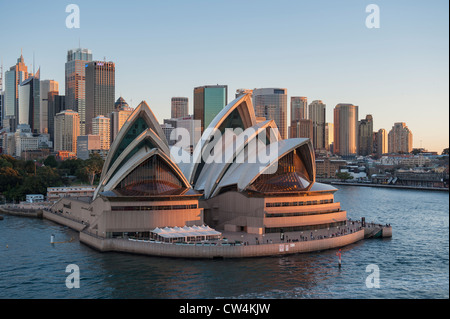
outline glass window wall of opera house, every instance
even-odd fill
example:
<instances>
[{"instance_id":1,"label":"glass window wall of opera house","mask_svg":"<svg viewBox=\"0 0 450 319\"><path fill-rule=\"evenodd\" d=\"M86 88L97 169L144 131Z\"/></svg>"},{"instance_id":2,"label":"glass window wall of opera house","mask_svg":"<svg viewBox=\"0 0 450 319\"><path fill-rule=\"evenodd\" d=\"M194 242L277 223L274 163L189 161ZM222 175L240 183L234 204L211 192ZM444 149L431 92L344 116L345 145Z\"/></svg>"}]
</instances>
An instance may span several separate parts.
<instances>
[{"instance_id":1,"label":"glass window wall of opera house","mask_svg":"<svg viewBox=\"0 0 450 319\"><path fill-rule=\"evenodd\" d=\"M115 138L105 161L99 183L92 198L61 198L50 210L55 214L80 222L83 226L83 232L102 238L128 237L152 240L159 239L168 242L191 240L217 239L224 232L242 232L252 234L312 230L344 225L347 219L346 213L334 199L335 188L315 181L314 151L310 140L305 138L281 139L274 120L256 117L250 93L238 97L221 110L210 123L190 155L175 145L169 148L169 144L161 127L147 103L143 101L136 107ZM236 138L231 143L226 139L228 129L232 129ZM215 234L195 235L194 227L198 233L202 227ZM178 161L175 154L183 154L189 161ZM185 237L178 231L184 228Z\"/></svg>"}]
</instances>

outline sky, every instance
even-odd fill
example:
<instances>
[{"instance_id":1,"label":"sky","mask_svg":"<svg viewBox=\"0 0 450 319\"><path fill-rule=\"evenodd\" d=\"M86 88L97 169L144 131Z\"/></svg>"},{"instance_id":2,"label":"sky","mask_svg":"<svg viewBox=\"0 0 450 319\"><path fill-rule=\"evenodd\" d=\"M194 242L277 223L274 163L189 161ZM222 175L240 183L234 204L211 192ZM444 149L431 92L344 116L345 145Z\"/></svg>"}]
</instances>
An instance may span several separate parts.
<instances>
[{"instance_id":1,"label":"sky","mask_svg":"<svg viewBox=\"0 0 450 319\"><path fill-rule=\"evenodd\" d=\"M113 1L55 0L25 1L0 0L0 56L5 70L14 65L22 49L25 62L31 71L40 67L42 79L52 79L59 82L60 94L64 94L64 67L67 51L80 46L92 50L94 60L114 61L116 66L116 99L122 96L133 108L145 99L160 122L170 117L170 99L174 96L185 96L189 98L189 111L193 114L193 87L214 84L228 84L228 102L233 100L236 89L273 87L286 88L289 96L306 96L309 102L321 99L327 106L327 122L333 122L333 109L339 103L351 103L359 106L359 119L371 113L374 120L374 131L383 128L389 131L395 122L405 122L413 134L413 147L422 147L439 153L449 145L449 4L447 0L416 1L356 0L329 1L271 0L217 0ZM65 19L71 14L65 10L68 4L76 4L80 11L80 28L67 28ZM365 7L375 3L379 9L379 28L367 28L366 19L370 14Z\"/></svg>"}]
</instances>

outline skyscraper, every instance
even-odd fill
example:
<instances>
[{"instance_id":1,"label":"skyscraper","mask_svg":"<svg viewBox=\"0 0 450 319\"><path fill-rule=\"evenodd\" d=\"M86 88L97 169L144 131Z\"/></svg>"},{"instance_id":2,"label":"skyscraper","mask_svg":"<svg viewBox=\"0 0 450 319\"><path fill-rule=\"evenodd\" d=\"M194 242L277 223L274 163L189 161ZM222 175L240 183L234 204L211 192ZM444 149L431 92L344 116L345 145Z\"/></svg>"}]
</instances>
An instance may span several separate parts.
<instances>
[{"instance_id":1,"label":"skyscraper","mask_svg":"<svg viewBox=\"0 0 450 319\"><path fill-rule=\"evenodd\" d=\"M92 52L87 49L78 48L78 49L69 50L67 54L67 60L65 64L65 92L67 109L70 109L79 113L80 121L80 133L84 136L86 118L85 117L86 112L85 87L85 76L86 64L92 60Z\"/></svg>"},{"instance_id":2,"label":"skyscraper","mask_svg":"<svg viewBox=\"0 0 450 319\"><path fill-rule=\"evenodd\" d=\"M288 136L287 131L288 127L287 122L287 89L283 88L262 88L258 89L253 89L253 101L255 112L257 117L263 117L274 120L279 130L282 139L286 139Z\"/></svg>"},{"instance_id":3,"label":"skyscraper","mask_svg":"<svg viewBox=\"0 0 450 319\"><path fill-rule=\"evenodd\" d=\"M404 122L396 122L388 134L388 153L408 153L412 151L412 146L413 138L412 133L409 129Z\"/></svg>"},{"instance_id":4,"label":"skyscraper","mask_svg":"<svg viewBox=\"0 0 450 319\"><path fill-rule=\"evenodd\" d=\"M33 133L40 133L40 88L39 69L36 75L29 77L19 85L18 89L19 93L18 110L17 108L16 118L18 119L17 124L25 124L29 125Z\"/></svg>"},{"instance_id":5,"label":"skyscraper","mask_svg":"<svg viewBox=\"0 0 450 319\"><path fill-rule=\"evenodd\" d=\"M48 124L49 120L48 107L48 92L59 92L59 82L52 80L42 80L40 83L40 133L49 133Z\"/></svg>"},{"instance_id":6,"label":"skyscraper","mask_svg":"<svg viewBox=\"0 0 450 319\"><path fill-rule=\"evenodd\" d=\"M358 106L350 104L337 104L334 110L334 153L343 156L354 156L357 154L358 126Z\"/></svg>"},{"instance_id":7,"label":"skyscraper","mask_svg":"<svg viewBox=\"0 0 450 319\"><path fill-rule=\"evenodd\" d=\"M210 123L215 117L228 103L228 89L227 85L208 85L194 88L194 120L201 120L201 133L208 127Z\"/></svg>"},{"instance_id":8,"label":"skyscraper","mask_svg":"<svg viewBox=\"0 0 450 319\"><path fill-rule=\"evenodd\" d=\"M59 95L59 92L55 91L48 93L48 100L47 98L48 110L47 112L48 116L48 132L50 136L50 140L52 141L54 146L55 146L55 115L65 110L65 96L63 95Z\"/></svg>"},{"instance_id":9,"label":"skyscraper","mask_svg":"<svg viewBox=\"0 0 450 319\"><path fill-rule=\"evenodd\" d=\"M108 116L114 110L115 104L115 64L112 62L94 61L86 64L86 101L85 134L93 134L92 127L92 119L100 115Z\"/></svg>"},{"instance_id":10,"label":"skyscraper","mask_svg":"<svg viewBox=\"0 0 450 319\"><path fill-rule=\"evenodd\" d=\"M179 118L188 116L188 98L186 97L172 97L171 100L171 118Z\"/></svg>"},{"instance_id":11,"label":"skyscraper","mask_svg":"<svg viewBox=\"0 0 450 319\"><path fill-rule=\"evenodd\" d=\"M24 62L23 54L17 59L17 63L13 66L9 70L5 72L4 87L5 87L4 100L4 119L9 118L10 119L9 123L14 124L10 128L10 132L14 132L16 128L18 119L19 97L19 85L29 77L33 74L28 73L28 69Z\"/></svg>"},{"instance_id":12,"label":"skyscraper","mask_svg":"<svg viewBox=\"0 0 450 319\"><path fill-rule=\"evenodd\" d=\"M65 110L55 115L55 151L67 151L77 153L77 138L79 135L79 117L78 113L71 110Z\"/></svg>"},{"instance_id":13,"label":"skyscraper","mask_svg":"<svg viewBox=\"0 0 450 319\"><path fill-rule=\"evenodd\" d=\"M373 150L373 119L372 115L368 114L365 119L360 120L358 124L358 137L359 135L358 144L358 154L364 156L372 154Z\"/></svg>"},{"instance_id":14,"label":"skyscraper","mask_svg":"<svg viewBox=\"0 0 450 319\"><path fill-rule=\"evenodd\" d=\"M92 119L92 134L95 135L99 135L100 137L100 149L103 150L109 150L110 146L110 118L101 115L98 116Z\"/></svg>"},{"instance_id":15,"label":"skyscraper","mask_svg":"<svg viewBox=\"0 0 450 319\"><path fill-rule=\"evenodd\" d=\"M309 106L308 115L309 113L309 118L312 122L313 126L313 145L315 150L326 150L325 139L325 135L326 113L326 105L320 100L314 100Z\"/></svg>"}]
</instances>

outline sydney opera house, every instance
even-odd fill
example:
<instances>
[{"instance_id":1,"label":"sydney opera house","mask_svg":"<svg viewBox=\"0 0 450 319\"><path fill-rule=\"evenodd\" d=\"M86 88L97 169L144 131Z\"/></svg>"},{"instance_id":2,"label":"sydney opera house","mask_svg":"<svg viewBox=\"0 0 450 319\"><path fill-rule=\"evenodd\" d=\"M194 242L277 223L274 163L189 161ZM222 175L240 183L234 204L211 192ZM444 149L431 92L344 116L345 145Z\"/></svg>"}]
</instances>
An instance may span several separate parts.
<instances>
[{"instance_id":1,"label":"sydney opera house","mask_svg":"<svg viewBox=\"0 0 450 319\"><path fill-rule=\"evenodd\" d=\"M235 257L256 256L319 250L347 245L364 238L364 230L348 222L346 213L334 199L335 187L315 182L315 165L313 145L309 139L299 138L281 140L274 120L256 117L250 94L244 94L227 105L215 118L204 132L191 155L176 145L170 148L162 129L147 103L143 101L132 113L113 142L105 162L98 186L92 198L61 198L49 211L45 212L45 217L80 231L80 241L103 251L112 250L157 255L189 257ZM308 234L327 229L327 234L313 239ZM299 239L285 245L280 234ZM246 242L245 238L262 239L256 243ZM242 238L237 240L230 244L230 238ZM330 236L330 229L337 230Z\"/></svg>"}]
</instances>

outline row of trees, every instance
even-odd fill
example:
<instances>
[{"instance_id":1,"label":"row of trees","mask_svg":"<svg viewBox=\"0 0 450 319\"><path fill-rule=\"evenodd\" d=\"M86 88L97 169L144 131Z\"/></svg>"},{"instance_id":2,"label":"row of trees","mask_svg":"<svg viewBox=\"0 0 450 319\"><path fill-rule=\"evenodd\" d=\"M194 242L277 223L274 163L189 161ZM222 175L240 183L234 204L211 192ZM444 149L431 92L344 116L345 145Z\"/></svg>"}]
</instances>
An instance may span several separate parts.
<instances>
[{"instance_id":1,"label":"row of trees","mask_svg":"<svg viewBox=\"0 0 450 319\"><path fill-rule=\"evenodd\" d=\"M102 170L103 164L103 159L97 154L93 154L88 160L75 159L71 159L60 162L57 161L54 156L49 156L43 161L28 161L16 159L8 155L0 155L0 193L6 201L21 201L25 200L26 194L41 194L46 195L47 191L47 187L68 186L75 184L89 184L93 185Z\"/></svg>"}]
</instances>

